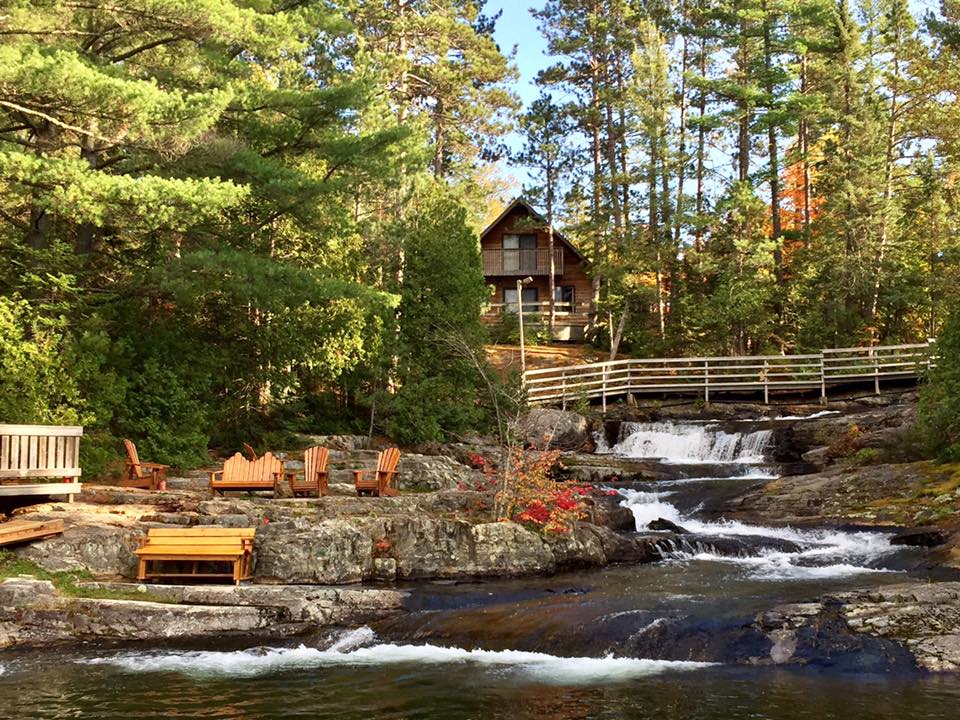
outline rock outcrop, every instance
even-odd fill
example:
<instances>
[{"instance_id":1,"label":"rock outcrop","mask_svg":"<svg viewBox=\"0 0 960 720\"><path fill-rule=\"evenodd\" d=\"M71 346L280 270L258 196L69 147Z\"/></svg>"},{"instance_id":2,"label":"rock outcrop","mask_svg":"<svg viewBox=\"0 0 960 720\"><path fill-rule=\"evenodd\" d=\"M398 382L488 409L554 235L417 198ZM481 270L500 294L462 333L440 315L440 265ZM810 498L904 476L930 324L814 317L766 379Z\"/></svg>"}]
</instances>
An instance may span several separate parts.
<instances>
[{"instance_id":1,"label":"rock outcrop","mask_svg":"<svg viewBox=\"0 0 960 720\"><path fill-rule=\"evenodd\" d=\"M162 597L163 602L122 599L63 598L57 594L52 583L28 578L13 578L0 583L0 648L93 638L119 640L152 640L245 637L277 638L297 635L324 625L362 623L401 610L407 594L393 590L283 587L222 587L159 586L150 588L150 598ZM96 585L95 589L134 590L136 585Z\"/></svg>"},{"instance_id":2,"label":"rock outcrop","mask_svg":"<svg viewBox=\"0 0 960 720\"><path fill-rule=\"evenodd\" d=\"M569 450L581 450L591 444L590 428L586 418L576 413L552 408L537 408L531 410L521 421L521 431L527 444L535 448Z\"/></svg>"},{"instance_id":3,"label":"rock outcrop","mask_svg":"<svg viewBox=\"0 0 960 720\"><path fill-rule=\"evenodd\" d=\"M757 620L757 626L770 638L769 663L832 666L850 664L857 669L882 670L905 661L905 657L919 668L933 672L960 671L960 582L925 584L912 583L824 596L818 602L784 605L762 614Z\"/></svg>"}]
</instances>

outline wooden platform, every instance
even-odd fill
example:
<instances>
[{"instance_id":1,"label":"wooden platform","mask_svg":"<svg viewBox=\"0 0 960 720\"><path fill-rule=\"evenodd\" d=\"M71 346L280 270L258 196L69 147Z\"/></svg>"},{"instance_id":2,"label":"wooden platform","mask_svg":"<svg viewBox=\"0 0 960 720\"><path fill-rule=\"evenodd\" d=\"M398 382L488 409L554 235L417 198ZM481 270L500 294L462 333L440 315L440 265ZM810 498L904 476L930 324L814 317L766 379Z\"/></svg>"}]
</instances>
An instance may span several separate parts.
<instances>
[{"instance_id":1,"label":"wooden platform","mask_svg":"<svg viewBox=\"0 0 960 720\"><path fill-rule=\"evenodd\" d=\"M63 532L64 526L62 520L37 521L19 520L13 520L5 523L0 523L0 545L5 545L39 539L48 538Z\"/></svg>"},{"instance_id":2,"label":"wooden platform","mask_svg":"<svg viewBox=\"0 0 960 720\"><path fill-rule=\"evenodd\" d=\"M0 497L5 496L67 495L71 497L80 493L82 489L82 484L77 482L50 482L48 483L22 483L0 484Z\"/></svg>"}]
</instances>

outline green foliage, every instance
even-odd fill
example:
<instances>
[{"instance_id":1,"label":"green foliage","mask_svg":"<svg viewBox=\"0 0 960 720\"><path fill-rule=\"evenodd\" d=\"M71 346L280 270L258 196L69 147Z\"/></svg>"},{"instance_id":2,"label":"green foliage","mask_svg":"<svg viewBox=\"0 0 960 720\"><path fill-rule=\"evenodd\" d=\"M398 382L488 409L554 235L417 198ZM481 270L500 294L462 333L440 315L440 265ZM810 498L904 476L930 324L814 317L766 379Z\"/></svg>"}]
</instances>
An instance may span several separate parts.
<instances>
[{"instance_id":1,"label":"green foliage","mask_svg":"<svg viewBox=\"0 0 960 720\"><path fill-rule=\"evenodd\" d=\"M0 44L0 224L0 307L0 419L6 421L84 424L83 461L86 476L95 476L117 457L122 437L132 437L144 457L182 467L207 463L209 447L234 448L242 441L289 443L299 433L367 430L373 398L391 388L380 404L385 426L402 438L435 437L484 423L487 411L476 397L477 365L443 349L453 331L472 353L484 340L476 311L485 294L467 200L483 193L473 175L477 163L514 101L502 83L513 72L491 38L492 22L476 3L406 3L400 17L350 1L327 3L135 0L117 5L13 2L4 6ZM409 56L393 52L399 42L409 43Z\"/></svg>"},{"instance_id":2,"label":"green foliage","mask_svg":"<svg viewBox=\"0 0 960 720\"><path fill-rule=\"evenodd\" d=\"M83 420L77 409L79 402L79 392L76 381L62 361L67 342L63 333L65 322L61 319L47 320L34 311L28 302L15 295L11 297L0 297L0 414L7 422L16 423L76 424Z\"/></svg>"},{"instance_id":3,"label":"green foliage","mask_svg":"<svg viewBox=\"0 0 960 720\"><path fill-rule=\"evenodd\" d=\"M398 308L399 328L394 349L397 357L397 371L404 381L394 394L383 396L384 428L388 434L404 442L439 440L462 434L485 423L484 397L476 359L481 358L486 332L480 320L481 309L489 294L482 275L477 239L467 224L464 209L444 192L430 191L416 198L417 210L392 229L403 241L405 260L403 279L399 286L400 303Z\"/></svg>"},{"instance_id":4,"label":"green foliage","mask_svg":"<svg viewBox=\"0 0 960 720\"><path fill-rule=\"evenodd\" d=\"M928 451L945 461L955 462L960 460L960 313L953 312L938 338L936 348L936 366L930 373L928 381L921 390L918 426L920 434Z\"/></svg>"}]
</instances>

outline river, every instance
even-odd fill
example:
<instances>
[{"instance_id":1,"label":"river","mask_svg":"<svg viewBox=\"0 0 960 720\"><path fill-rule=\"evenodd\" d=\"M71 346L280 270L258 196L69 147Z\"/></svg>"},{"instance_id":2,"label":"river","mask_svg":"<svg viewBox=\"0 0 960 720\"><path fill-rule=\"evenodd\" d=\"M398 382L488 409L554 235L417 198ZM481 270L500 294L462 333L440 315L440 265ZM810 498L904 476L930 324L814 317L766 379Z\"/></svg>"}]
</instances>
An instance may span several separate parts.
<instances>
[{"instance_id":1,"label":"river","mask_svg":"<svg viewBox=\"0 0 960 720\"><path fill-rule=\"evenodd\" d=\"M960 678L890 670L867 653L840 657L831 666L794 669L743 666L754 649L743 628L755 614L779 603L811 600L822 593L924 576L917 551L893 548L883 533L760 527L722 520L713 511L719 500L777 471L765 458L767 430L725 431L705 425L626 425L618 442L600 451L636 458L655 458L683 469L679 480L617 488L642 531L651 520L667 519L691 531L691 539L665 550L664 562L539 578L470 583L421 583L411 587L410 612L366 627L319 633L294 643L252 647L248 645L137 647L83 646L60 650L9 652L0 655L0 717L7 718L385 718L717 718L825 719L925 718L951 720L960 717Z\"/></svg>"}]
</instances>

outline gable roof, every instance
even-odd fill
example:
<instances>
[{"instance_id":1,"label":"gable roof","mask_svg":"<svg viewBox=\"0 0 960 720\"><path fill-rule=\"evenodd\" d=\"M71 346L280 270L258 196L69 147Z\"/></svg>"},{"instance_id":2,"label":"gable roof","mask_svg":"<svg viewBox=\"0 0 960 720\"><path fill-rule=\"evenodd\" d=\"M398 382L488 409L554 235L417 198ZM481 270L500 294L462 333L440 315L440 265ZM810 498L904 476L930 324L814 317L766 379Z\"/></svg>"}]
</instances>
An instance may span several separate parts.
<instances>
[{"instance_id":1,"label":"gable roof","mask_svg":"<svg viewBox=\"0 0 960 720\"><path fill-rule=\"evenodd\" d=\"M522 197L518 196L504 209L496 219L487 226L480 235L481 240L493 230L498 225L515 209L519 207L525 209L527 213L544 225L548 224L546 218L533 208L531 204ZM557 240L571 251L581 261L586 262L586 259L573 243L566 238L562 233L554 229L554 239Z\"/></svg>"}]
</instances>

